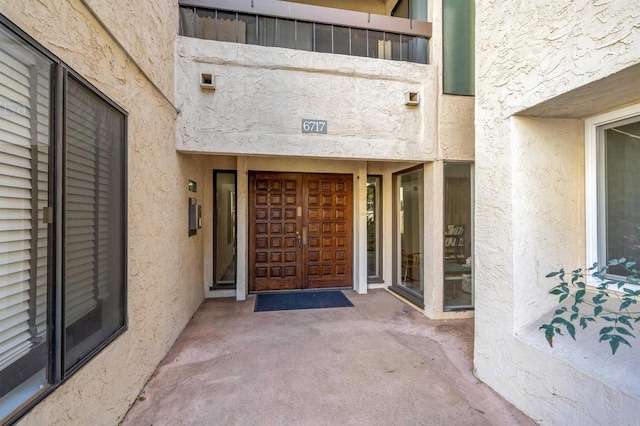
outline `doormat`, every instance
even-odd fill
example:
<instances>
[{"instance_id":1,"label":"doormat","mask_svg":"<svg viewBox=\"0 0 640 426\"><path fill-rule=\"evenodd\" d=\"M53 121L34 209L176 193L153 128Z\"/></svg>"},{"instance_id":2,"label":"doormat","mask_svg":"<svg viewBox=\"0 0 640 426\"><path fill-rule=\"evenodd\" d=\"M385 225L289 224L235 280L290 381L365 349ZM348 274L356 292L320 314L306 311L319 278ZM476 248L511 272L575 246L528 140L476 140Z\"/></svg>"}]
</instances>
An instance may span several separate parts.
<instances>
[{"instance_id":1,"label":"doormat","mask_svg":"<svg viewBox=\"0 0 640 426\"><path fill-rule=\"evenodd\" d=\"M345 307L354 306L348 298L341 291L335 290L327 291L300 291L277 293L263 293L257 295L254 312L309 309L328 308Z\"/></svg>"}]
</instances>

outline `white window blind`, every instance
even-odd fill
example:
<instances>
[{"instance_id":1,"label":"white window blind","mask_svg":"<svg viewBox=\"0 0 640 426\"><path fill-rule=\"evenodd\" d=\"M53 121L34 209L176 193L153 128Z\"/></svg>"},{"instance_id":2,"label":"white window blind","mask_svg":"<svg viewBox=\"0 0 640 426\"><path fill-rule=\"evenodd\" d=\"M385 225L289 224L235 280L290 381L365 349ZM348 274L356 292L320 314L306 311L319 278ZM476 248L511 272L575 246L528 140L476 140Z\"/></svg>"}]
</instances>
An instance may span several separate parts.
<instances>
[{"instance_id":1,"label":"white window blind","mask_svg":"<svg viewBox=\"0 0 640 426\"><path fill-rule=\"evenodd\" d=\"M67 131L67 155L66 218L66 235L65 306L67 327L92 311L97 305L97 294L95 285L97 270L96 235L98 231L97 216L98 211L97 194L97 156L95 140L97 129L91 106L74 93L68 100Z\"/></svg>"},{"instance_id":2,"label":"white window blind","mask_svg":"<svg viewBox=\"0 0 640 426\"><path fill-rule=\"evenodd\" d=\"M48 176L49 76L42 73L41 67L33 66L33 58L18 59L6 52L0 52L0 371L26 354L43 339L46 333L47 307L47 225L38 220L41 210L48 204Z\"/></svg>"}]
</instances>

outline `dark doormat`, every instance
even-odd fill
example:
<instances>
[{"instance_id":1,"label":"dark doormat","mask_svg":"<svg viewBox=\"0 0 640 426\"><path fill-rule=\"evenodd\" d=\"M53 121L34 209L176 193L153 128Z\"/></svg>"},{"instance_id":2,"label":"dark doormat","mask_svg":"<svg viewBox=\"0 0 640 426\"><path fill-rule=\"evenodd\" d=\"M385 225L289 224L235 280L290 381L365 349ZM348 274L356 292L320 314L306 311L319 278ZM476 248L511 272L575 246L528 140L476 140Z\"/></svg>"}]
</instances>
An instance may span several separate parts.
<instances>
[{"instance_id":1,"label":"dark doormat","mask_svg":"<svg viewBox=\"0 0 640 426\"><path fill-rule=\"evenodd\" d=\"M351 302L341 291L335 290L325 290L321 291L298 291L278 293L265 293L257 295L254 312L308 309L344 307L354 306Z\"/></svg>"}]
</instances>

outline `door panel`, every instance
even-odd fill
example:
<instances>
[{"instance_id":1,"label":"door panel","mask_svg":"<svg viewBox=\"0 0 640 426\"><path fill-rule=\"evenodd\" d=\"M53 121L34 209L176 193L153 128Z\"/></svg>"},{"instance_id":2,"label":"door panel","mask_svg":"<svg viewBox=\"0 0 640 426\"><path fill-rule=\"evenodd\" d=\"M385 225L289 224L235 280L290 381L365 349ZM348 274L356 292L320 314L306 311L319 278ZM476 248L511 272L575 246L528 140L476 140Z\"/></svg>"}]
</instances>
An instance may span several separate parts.
<instances>
[{"instance_id":1,"label":"door panel","mask_svg":"<svg viewBox=\"0 0 640 426\"><path fill-rule=\"evenodd\" d=\"M250 177L250 264L250 291L338 287L352 287L352 175L284 173L251 172Z\"/></svg>"},{"instance_id":2,"label":"door panel","mask_svg":"<svg viewBox=\"0 0 640 426\"><path fill-rule=\"evenodd\" d=\"M352 215L352 175L316 174L305 174L303 186L305 204L302 209L306 214L305 221L308 235L304 250L306 288L343 287L352 287L352 237L351 233Z\"/></svg>"},{"instance_id":3,"label":"door panel","mask_svg":"<svg viewBox=\"0 0 640 426\"><path fill-rule=\"evenodd\" d=\"M250 229L250 291L279 290L300 288L302 280L302 267L301 250L298 236L302 221L301 209L297 208L301 205L302 191L302 175L298 173L251 173L250 178L250 218L252 218Z\"/></svg>"}]
</instances>

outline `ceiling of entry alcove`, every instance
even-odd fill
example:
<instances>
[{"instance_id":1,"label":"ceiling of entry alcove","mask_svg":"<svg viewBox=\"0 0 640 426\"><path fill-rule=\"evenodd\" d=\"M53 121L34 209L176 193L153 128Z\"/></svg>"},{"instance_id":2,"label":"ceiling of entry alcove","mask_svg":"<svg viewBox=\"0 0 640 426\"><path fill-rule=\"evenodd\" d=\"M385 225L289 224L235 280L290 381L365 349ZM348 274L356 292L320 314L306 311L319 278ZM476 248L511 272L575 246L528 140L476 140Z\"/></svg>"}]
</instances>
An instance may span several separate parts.
<instances>
[{"instance_id":1,"label":"ceiling of entry alcove","mask_svg":"<svg viewBox=\"0 0 640 426\"><path fill-rule=\"evenodd\" d=\"M357 11L382 15L390 15L392 10L399 1L400 0L287 0L288 2L306 4L325 7Z\"/></svg>"}]
</instances>

